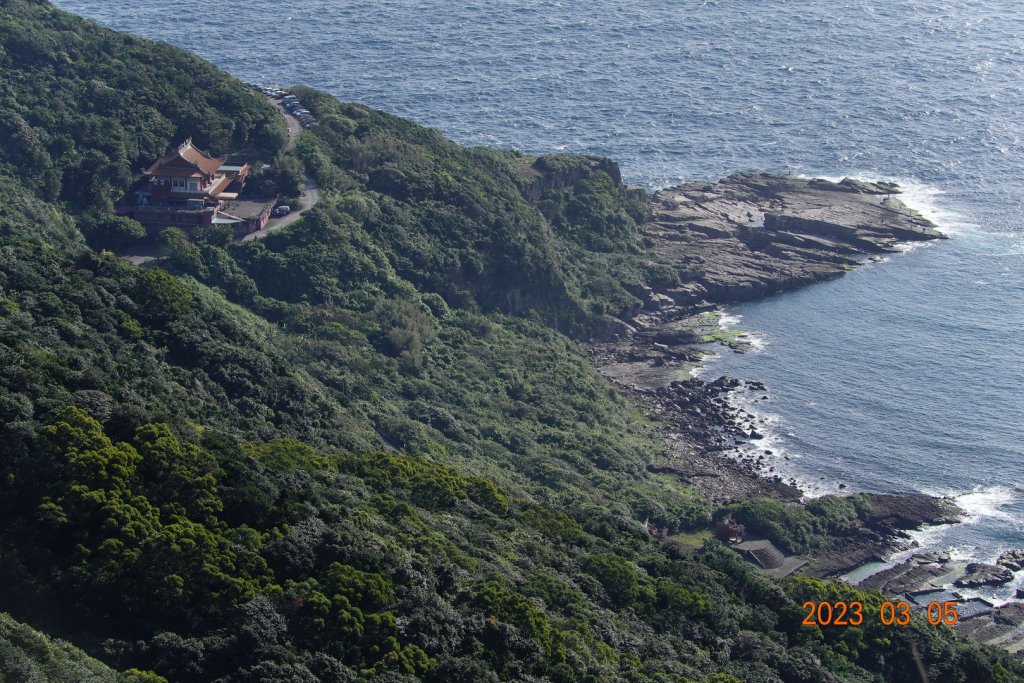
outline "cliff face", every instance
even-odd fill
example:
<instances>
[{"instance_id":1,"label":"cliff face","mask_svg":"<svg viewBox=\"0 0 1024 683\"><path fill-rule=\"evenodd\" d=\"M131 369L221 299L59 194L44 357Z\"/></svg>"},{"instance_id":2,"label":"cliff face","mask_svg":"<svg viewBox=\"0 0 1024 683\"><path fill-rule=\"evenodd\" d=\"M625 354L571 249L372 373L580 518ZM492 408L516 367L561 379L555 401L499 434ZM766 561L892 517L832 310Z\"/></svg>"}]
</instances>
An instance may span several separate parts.
<instances>
[{"instance_id":1,"label":"cliff face","mask_svg":"<svg viewBox=\"0 0 1024 683\"><path fill-rule=\"evenodd\" d=\"M893 195L899 192L895 185L846 180L840 183L766 174L736 174L716 183L693 183L661 190L652 197L652 216L643 229L654 254L680 267L681 285L663 292L677 305L690 309L702 303L730 303L752 299L835 277L856 265L865 256L894 251L898 242L936 239L943 237L930 222L911 211Z\"/></svg>"},{"instance_id":2,"label":"cliff face","mask_svg":"<svg viewBox=\"0 0 1024 683\"><path fill-rule=\"evenodd\" d=\"M621 173L617 163L609 158L585 155L549 155L538 158L530 167L529 179L522 187L521 191L525 199L532 203L538 202L546 191L552 190L557 191L572 187L581 182L588 180L597 172L602 172L608 175L616 186L622 185Z\"/></svg>"}]
</instances>

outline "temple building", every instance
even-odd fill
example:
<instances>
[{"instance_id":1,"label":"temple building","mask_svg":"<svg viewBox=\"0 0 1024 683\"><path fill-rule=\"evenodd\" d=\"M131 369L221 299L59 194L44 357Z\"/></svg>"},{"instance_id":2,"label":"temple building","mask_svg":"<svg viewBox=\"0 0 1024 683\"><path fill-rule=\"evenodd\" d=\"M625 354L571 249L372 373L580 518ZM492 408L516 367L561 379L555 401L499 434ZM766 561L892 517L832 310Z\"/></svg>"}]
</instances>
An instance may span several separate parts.
<instances>
[{"instance_id":1,"label":"temple building","mask_svg":"<svg viewBox=\"0 0 1024 683\"><path fill-rule=\"evenodd\" d=\"M269 218L274 202L236 202L250 170L247 163L229 164L226 157L217 158L195 147L189 137L175 151L157 160L143 172L145 177L134 193L136 200L129 213L154 235L166 227L176 227L188 230L202 225L229 224L237 237L262 229ZM244 217L225 213L223 209L228 201L240 204L259 204L248 208Z\"/></svg>"}]
</instances>

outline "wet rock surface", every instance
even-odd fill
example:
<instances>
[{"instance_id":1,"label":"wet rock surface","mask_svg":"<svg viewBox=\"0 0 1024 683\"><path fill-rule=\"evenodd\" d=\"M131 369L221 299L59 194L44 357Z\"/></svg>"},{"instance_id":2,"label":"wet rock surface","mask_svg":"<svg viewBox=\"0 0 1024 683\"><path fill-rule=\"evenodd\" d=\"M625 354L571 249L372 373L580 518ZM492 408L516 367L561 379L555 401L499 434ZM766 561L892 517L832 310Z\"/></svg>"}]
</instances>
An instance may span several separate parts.
<instances>
[{"instance_id":1,"label":"wet rock surface","mask_svg":"<svg viewBox=\"0 0 1024 683\"><path fill-rule=\"evenodd\" d=\"M959 635L970 636L994 646L1005 649L1018 658L1024 657L1024 603L1018 602L1011 602L998 607L988 614L977 618L961 619L954 628Z\"/></svg>"},{"instance_id":2,"label":"wet rock surface","mask_svg":"<svg viewBox=\"0 0 1024 683\"><path fill-rule=\"evenodd\" d=\"M908 550L913 547L906 532L924 526L959 522L960 510L951 499L937 498L921 495L867 494L871 502L870 511L862 518L861 527L846 537L836 538L827 551L812 559L805 573L822 577L837 577L868 562L878 561L892 553ZM956 569L948 553L934 551L916 554L899 564L867 578L860 586L880 589L895 594L920 588L934 578L946 575Z\"/></svg>"},{"instance_id":3,"label":"wet rock surface","mask_svg":"<svg viewBox=\"0 0 1024 683\"><path fill-rule=\"evenodd\" d=\"M1013 549L1002 553L997 560L996 564L1005 567L1010 570L1015 572L1024 569L1024 549Z\"/></svg>"},{"instance_id":4,"label":"wet rock surface","mask_svg":"<svg viewBox=\"0 0 1024 683\"><path fill-rule=\"evenodd\" d=\"M920 495L871 494L871 510L864 524L883 533L889 533L917 529L924 525L955 523L959 521L960 510L951 499ZM949 556L944 553L926 553L915 557L928 561L949 561Z\"/></svg>"},{"instance_id":5,"label":"wet rock surface","mask_svg":"<svg viewBox=\"0 0 1024 683\"><path fill-rule=\"evenodd\" d=\"M888 595L898 595L917 590L935 580L949 573L953 568L948 566L949 556L937 557L932 553L921 555L916 555L901 563L870 576L860 582L858 586L863 589L877 589Z\"/></svg>"},{"instance_id":6,"label":"wet rock surface","mask_svg":"<svg viewBox=\"0 0 1024 683\"><path fill-rule=\"evenodd\" d=\"M958 587L971 588L1000 585L1010 582L1013 578L1013 572L1003 566L980 563L972 563L967 565L965 574L953 583Z\"/></svg>"},{"instance_id":7,"label":"wet rock surface","mask_svg":"<svg viewBox=\"0 0 1024 683\"><path fill-rule=\"evenodd\" d=\"M993 620L997 623L1014 626L1020 626L1024 625L1024 603L1018 602L1010 602L996 609L993 616Z\"/></svg>"},{"instance_id":8,"label":"wet rock surface","mask_svg":"<svg viewBox=\"0 0 1024 683\"><path fill-rule=\"evenodd\" d=\"M708 302L719 304L748 300L836 277L861 262L865 257L895 251L899 242L942 239L934 224L908 209L896 196L899 187L888 183L867 183L849 180L839 182L766 174L735 174L716 183L692 183L658 191L652 198L652 218L645 227L645 236L654 242L653 253L680 266L680 285L658 294L670 297L678 305L686 307Z\"/></svg>"}]
</instances>

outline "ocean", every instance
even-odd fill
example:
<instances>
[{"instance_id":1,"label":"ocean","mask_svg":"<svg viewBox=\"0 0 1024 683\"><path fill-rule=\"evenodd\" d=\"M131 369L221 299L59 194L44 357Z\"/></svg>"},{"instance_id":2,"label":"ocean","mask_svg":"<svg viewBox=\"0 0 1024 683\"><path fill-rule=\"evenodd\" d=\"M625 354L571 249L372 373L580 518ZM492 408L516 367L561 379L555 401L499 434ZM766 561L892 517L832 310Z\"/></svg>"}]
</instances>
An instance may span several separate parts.
<instances>
[{"instance_id":1,"label":"ocean","mask_svg":"<svg viewBox=\"0 0 1024 683\"><path fill-rule=\"evenodd\" d=\"M286 86L303 83L433 126L461 144L514 148L530 153L561 151L608 155L620 162L625 180L650 189L747 170L898 180L907 190L905 200L935 220L953 239L896 254L828 283L730 309L727 322L754 334L752 353L719 352L704 372L765 381L771 398L756 408L769 422L767 443L778 471L797 478L810 493L844 491L922 492L955 496L969 514L965 523L916 534L923 547L949 549L958 557L991 562L1004 549L1024 546L1024 366L1019 348L1024 319L1024 14L1008 0L866 1L805 0L767 5L753 0L651 0L647 2L474 2L459 4L430 0L248 2L217 8L192 0L59 0L54 4L103 24L187 48L248 81ZM979 593L1005 601L1024 580L1021 574L1012 585Z\"/></svg>"}]
</instances>

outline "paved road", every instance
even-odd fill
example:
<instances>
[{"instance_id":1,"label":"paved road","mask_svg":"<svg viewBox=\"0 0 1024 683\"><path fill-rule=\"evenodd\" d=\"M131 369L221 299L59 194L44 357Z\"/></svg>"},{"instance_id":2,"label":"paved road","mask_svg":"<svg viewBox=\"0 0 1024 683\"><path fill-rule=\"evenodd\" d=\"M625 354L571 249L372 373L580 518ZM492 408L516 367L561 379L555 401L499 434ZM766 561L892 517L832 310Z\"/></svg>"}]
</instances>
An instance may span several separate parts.
<instances>
[{"instance_id":1,"label":"paved road","mask_svg":"<svg viewBox=\"0 0 1024 683\"><path fill-rule=\"evenodd\" d=\"M242 241L261 239L271 232L284 228L299 220L302 214L309 210L319 202L322 195L314 180L308 177L305 180L304 188L297 207L293 206L291 213L286 216L278 218L271 218L263 230L243 236ZM287 111L278 100L267 96L268 100L275 105L284 117L288 128L288 142L286 146L288 150L293 148L302 129L300 122Z\"/></svg>"},{"instance_id":2,"label":"paved road","mask_svg":"<svg viewBox=\"0 0 1024 683\"><path fill-rule=\"evenodd\" d=\"M301 123L285 109L280 101L268 96L267 100L276 107L285 119L288 130L288 142L285 149L292 149L301 130Z\"/></svg>"},{"instance_id":3,"label":"paved road","mask_svg":"<svg viewBox=\"0 0 1024 683\"><path fill-rule=\"evenodd\" d=\"M303 214L318 203L322 196L320 190L312 179L307 178L304 190L297 207L293 206L291 213L283 217L270 219L264 229L244 236L241 241L261 239L271 232L284 228L299 220Z\"/></svg>"}]
</instances>

